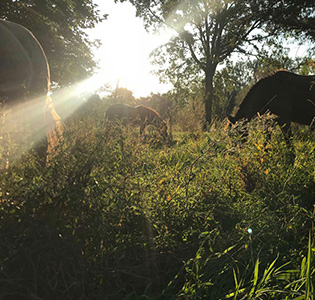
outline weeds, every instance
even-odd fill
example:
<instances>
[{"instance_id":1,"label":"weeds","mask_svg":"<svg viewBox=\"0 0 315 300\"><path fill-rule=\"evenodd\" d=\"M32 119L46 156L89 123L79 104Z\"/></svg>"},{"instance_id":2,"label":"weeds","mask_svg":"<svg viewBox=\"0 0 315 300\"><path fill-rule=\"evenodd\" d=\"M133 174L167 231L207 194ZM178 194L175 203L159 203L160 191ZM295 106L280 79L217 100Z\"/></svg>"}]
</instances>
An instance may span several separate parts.
<instances>
[{"instance_id":1,"label":"weeds","mask_svg":"<svg viewBox=\"0 0 315 300\"><path fill-rule=\"evenodd\" d=\"M5 174L0 174L0 299L228 299L312 299L314 290L313 238L314 234L314 138L303 132L295 139L296 157L294 164L289 165L281 132L276 130L267 143L259 120L251 128L248 143L243 145L235 138L233 143L221 124L207 134L193 135L173 132L174 141L165 146L154 133L148 134L146 141L140 140L137 131L119 126L109 126L103 118L99 106L87 114L83 111L67 122L63 147L48 169L40 170L32 153L25 155L10 165Z\"/></svg>"}]
</instances>

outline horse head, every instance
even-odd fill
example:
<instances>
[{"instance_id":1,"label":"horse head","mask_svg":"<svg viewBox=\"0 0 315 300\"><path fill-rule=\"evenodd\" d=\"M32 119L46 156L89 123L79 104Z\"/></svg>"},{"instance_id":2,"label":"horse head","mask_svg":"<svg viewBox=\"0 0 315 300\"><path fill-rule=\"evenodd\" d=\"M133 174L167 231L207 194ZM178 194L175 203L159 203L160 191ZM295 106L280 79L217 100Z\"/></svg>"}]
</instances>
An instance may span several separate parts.
<instances>
[{"instance_id":1,"label":"horse head","mask_svg":"<svg viewBox=\"0 0 315 300\"><path fill-rule=\"evenodd\" d=\"M232 132L237 134L237 136L239 136L242 143L243 143L247 142L248 138L248 129L247 125L248 121L246 118L238 118L237 114L236 116L227 115L228 122L226 127L229 131L229 134L231 137L232 133L231 135Z\"/></svg>"}]
</instances>

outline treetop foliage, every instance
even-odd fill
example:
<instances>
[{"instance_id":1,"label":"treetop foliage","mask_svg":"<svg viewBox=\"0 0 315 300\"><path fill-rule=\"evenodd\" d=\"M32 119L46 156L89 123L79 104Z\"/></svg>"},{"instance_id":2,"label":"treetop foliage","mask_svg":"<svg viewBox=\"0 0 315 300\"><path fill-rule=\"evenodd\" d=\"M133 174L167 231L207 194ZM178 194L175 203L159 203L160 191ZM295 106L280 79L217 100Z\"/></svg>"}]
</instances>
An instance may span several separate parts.
<instances>
[{"instance_id":1,"label":"treetop foliage","mask_svg":"<svg viewBox=\"0 0 315 300\"><path fill-rule=\"evenodd\" d=\"M146 28L155 28L165 25L177 32L179 39L187 43L186 47L192 52L192 56L202 69L206 67L204 64L209 55L212 62L220 62L227 58L233 51L246 52L243 46L256 40L260 41L267 36L277 35L277 33L291 31L297 36L302 34L306 37L315 38L315 7L314 2L310 0L300 1L287 1L285 2L277 0L270 1L258 0L236 1L231 0L227 1L216 1L210 0L194 1L186 0L182 1L176 0L159 1L143 0L138 1L130 0L137 10L137 15L144 20ZM255 29L264 29L264 35L258 33ZM204 53L202 58L197 54ZM121 3L127 0L120 0Z\"/></svg>"},{"instance_id":2,"label":"treetop foliage","mask_svg":"<svg viewBox=\"0 0 315 300\"><path fill-rule=\"evenodd\" d=\"M98 44L98 41L91 42L84 30L89 28L93 28L97 23L102 21L106 18L106 14L102 16L93 0L61 0L57 2L49 0L45 1L39 0L26 0L22 1L8 0L2 0L0 4L0 18L8 20L22 25L29 29L36 37L42 46L47 56L50 66L52 80L60 85L68 85L85 78L91 74L96 65L91 51L91 47Z\"/></svg>"},{"instance_id":3,"label":"treetop foliage","mask_svg":"<svg viewBox=\"0 0 315 300\"><path fill-rule=\"evenodd\" d=\"M276 0L267 1L263 0L231 1L209 0L200 1L180 0L155 1L149 0L130 0L128 1L137 8L137 15L141 17L146 21L146 25L163 22L176 11L178 11L185 6L184 16L189 16L193 10L197 17L196 11L201 10L203 6L210 8L214 11L219 11L223 5L229 5L232 7L242 3L252 10L252 12L257 20L261 20L271 26L276 30L294 30L299 33L303 33L312 38L315 38L315 9L313 0L305 0L301 1L289 0L286 1ZM129 0L114 0L117 2L124 2Z\"/></svg>"},{"instance_id":4,"label":"treetop foliage","mask_svg":"<svg viewBox=\"0 0 315 300\"><path fill-rule=\"evenodd\" d=\"M281 1L275 0L267 1L261 0L253 1L253 11L261 15L261 19L267 23L270 27L274 27L275 30L288 31L292 31L300 37L303 36L309 38L314 41L315 37L315 6L314 1L310 0L297 1L293 0Z\"/></svg>"},{"instance_id":5,"label":"treetop foliage","mask_svg":"<svg viewBox=\"0 0 315 300\"><path fill-rule=\"evenodd\" d=\"M193 58L203 70L206 68L206 63L208 57L212 62L217 63L228 57L235 48L240 50L243 43L250 42L253 38L252 34L254 29L258 28L260 24L256 17L252 16L252 11L251 7L247 1L152 1L145 0L141 1L129 1L137 8L137 15L144 18L146 28L165 25L177 32L179 38L186 43L186 46L192 53Z\"/></svg>"}]
</instances>

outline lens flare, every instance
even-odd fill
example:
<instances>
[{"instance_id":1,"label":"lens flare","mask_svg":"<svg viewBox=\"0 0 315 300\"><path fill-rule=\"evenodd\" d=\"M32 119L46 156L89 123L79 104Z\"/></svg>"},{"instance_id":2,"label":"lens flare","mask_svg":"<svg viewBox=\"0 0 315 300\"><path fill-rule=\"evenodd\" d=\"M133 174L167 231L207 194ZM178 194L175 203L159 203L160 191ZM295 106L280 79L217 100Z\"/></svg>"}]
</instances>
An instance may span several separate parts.
<instances>
[{"instance_id":1,"label":"lens flare","mask_svg":"<svg viewBox=\"0 0 315 300\"><path fill-rule=\"evenodd\" d=\"M47 95L46 95L26 101L20 100L18 105L7 107L3 103L0 108L0 168L7 168L8 163L20 158L23 154L28 152L28 151L44 141L48 124L46 110L50 110L52 107L45 107ZM62 118L62 123L77 110L81 105L85 103L94 92L104 85L101 72L91 77L70 87L62 88L48 93L53 102L51 104Z\"/></svg>"}]
</instances>

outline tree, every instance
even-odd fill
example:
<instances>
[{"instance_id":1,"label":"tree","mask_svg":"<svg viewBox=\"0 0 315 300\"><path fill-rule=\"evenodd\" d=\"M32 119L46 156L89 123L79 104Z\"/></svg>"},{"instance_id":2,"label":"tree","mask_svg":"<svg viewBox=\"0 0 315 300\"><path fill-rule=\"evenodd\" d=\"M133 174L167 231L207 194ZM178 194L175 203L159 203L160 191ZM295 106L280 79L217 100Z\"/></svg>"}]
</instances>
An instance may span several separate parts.
<instances>
[{"instance_id":1,"label":"tree","mask_svg":"<svg viewBox=\"0 0 315 300\"><path fill-rule=\"evenodd\" d=\"M186 65L194 65L203 73L205 94L204 98L205 112L205 126L211 123L212 117L213 95L213 81L216 70L219 63L224 61L234 51L243 51L242 46L247 42L249 43L261 38L259 34L253 35L254 30L261 25L252 14L252 10L249 1L220 1L216 0L178 1L173 0L165 1L151 1L143 0L141 1L131 1L137 8L138 15L144 18L147 26L165 24L173 29L178 34L169 44L171 51L175 50Z\"/></svg>"},{"instance_id":2,"label":"tree","mask_svg":"<svg viewBox=\"0 0 315 300\"><path fill-rule=\"evenodd\" d=\"M91 46L97 45L98 41L93 42L88 39L84 29L92 28L107 17L100 15L96 4L91 0L64 0L56 1L48 0L44 1L40 0L1 0L0 7L0 18L18 23L26 27L36 36L43 48L47 56L51 71L51 79L62 86L71 84L86 78L91 75L96 65L91 52Z\"/></svg>"},{"instance_id":3,"label":"tree","mask_svg":"<svg viewBox=\"0 0 315 300\"><path fill-rule=\"evenodd\" d=\"M133 105L135 102L135 98L133 95L132 91L128 90L127 88L117 87L116 88L109 97L109 101L111 104L122 103L130 105Z\"/></svg>"},{"instance_id":4,"label":"tree","mask_svg":"<svg viewBox=\"0 0 315 300\"><path fill-rule=\"evenodd\" d=\"M142 97L136 100L137 104L138 105L142 105L150 107L158 111L162 118L165 119L169 119L170 117L170 112L172 108L173 103L169 98L167 94L154 94L152 93L151 95L146 97Z\"/></svg>"},{"instance_id":5,"label":"tree","mask_svg":"<svg viewBox=\"0 0 315 300\"><path fill-rule=\"evenodd\" d=\"M281 1L277 0L255 0L253 6L254 12L258 13L263 21L267 23L271 27L278 31L289 31L294 32L294 34L300 37L303 36L310 39L314 41L315 39L315 2L312 0L304 0L300 1L292 0Z\"/></svg>"},{"instance_id":6,"label":"tree","mask_svg":"<svg viewBox=\"0 0 315 300\"><path fill-rule=\"evenodd\" d=\"M271 29L265 26L272 23L271 19L267 19L267 12L270 11L268 5L268 1L263 1L257 6L256 0L247 0L243 1L233 0L139 0L129 0L137 8L137 15L144 20L146 28L155 28L165 25L173 29L176 35L168 44L166 52L171 53L177 60L176 64L172 63L168 60L168 68L170 73L176 73L176 68L181 69L192 70L197 68L196 74L201 71L204 79L204 85L205 125L210 124L212 119L213 95L213 82L218 64L224 61L234 52L239 52L246 53L246 46L251 45L253 50L258 48L256 43L269 36L275 35L282 28L281 24ZM274 0L274 9L277 2L283 2ZM119 0L122 2L127 0Z\"/></svg>"}]
</instances>

